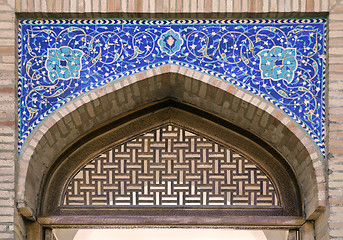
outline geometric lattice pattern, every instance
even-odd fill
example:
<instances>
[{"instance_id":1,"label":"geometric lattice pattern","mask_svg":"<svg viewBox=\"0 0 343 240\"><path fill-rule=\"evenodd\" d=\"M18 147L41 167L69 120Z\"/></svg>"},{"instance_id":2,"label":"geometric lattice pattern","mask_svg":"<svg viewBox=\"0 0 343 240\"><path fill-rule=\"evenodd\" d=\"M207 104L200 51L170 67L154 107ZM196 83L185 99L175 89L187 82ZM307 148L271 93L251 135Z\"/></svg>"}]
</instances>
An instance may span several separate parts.
<instances>
[{"instance_id":1,"label":"geometric lattice pattern","mask_svg":"<svg viewBox=\"0 0 343 240\"><path fill-rule=\"evenodd\" d=\"M100 205L105 206L112 205L116 206L123 205L129 206L152 205L175 206L196 205L209 206L207 205L246 206L277 206L279 202L277 193L272 183L261 169L252 162L238 153L211 140L174 125L166 125L146 133L108 150L96 157L79 170L69 183L65 193L63 205L68 206Z\"/></svg>"}]
</instances>

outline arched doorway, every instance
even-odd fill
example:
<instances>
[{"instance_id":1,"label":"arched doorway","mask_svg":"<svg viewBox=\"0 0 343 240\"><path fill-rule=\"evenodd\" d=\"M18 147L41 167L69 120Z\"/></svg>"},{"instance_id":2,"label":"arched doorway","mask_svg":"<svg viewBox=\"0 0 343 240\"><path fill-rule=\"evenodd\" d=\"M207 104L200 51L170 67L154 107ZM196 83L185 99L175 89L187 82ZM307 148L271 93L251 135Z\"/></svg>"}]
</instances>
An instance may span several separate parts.
<instances>
[{"instance_id":1,"label":"arched doorway","mask_svg":"<svg viewBox=\"0 0 343 240\"><path fill-rule=\"evenodd\" d=\"M111 123L80 140L71 147L69 152L61 156L49 170L42 189L38 219L39 224L50 228L59 227L75 227L86 226L90 227L127 225L156 226L227 226L295 228L300 227L304 222L300 190L293 171L283 157L261 140L240 128L201 110L171 99L167 99L151 105Z\"/></svg>"},{"instance_id":2,"label":"arched doorway","mask_svg":"<svg viewBox=\"0 0 343 240\"><path fill-rule=\"evenodd\" d=\"M264 207L256 209L238 207L238 209L233 210L229 208L211 210L199 208L194 210L195 215L183 217L183 224L235 226L242 225L247 227L266 226L264 227L298 228L305 222L306 204L302 199L304 193L302 184L298 184L299 179L291 159L285 159L277 147L257 135L252 131L243 128L241 123L236 120L228 121L219 114L215 114L203 107L203 103L197 104L190 104L187 98L181 101L185 86L179 85L178 89L173 92L168 91L168 82L173 80L173 77L162 75L158 77L162 80L160 86L163 90L157 89L160 98L164 97L163 100L148 101L145 105L134 104L133 110L125 113L107 122L78 138L73 138L68 147L61 151L53 161L49 159L48 169L44 174L44 180L41 188L37 214L39 224L46 227L88 225L86 217L97 215L102 211L105 215L109 213L112 217L103 218L96 223L96 218L92 218L92 225L117 225L122 223L122 216L113 217L112 212L107 209L75 209L59 212L62 208L49 200L60 201L64 188L74 173L95 157L110 148L156 128L169 123L184 128L188 131L199 134L217 143L235 150L253 162L267 173L281 195L283 194L285 198L281 197L282 208L269 209ZM126 212L128 224L144 224L144 221L157 221L162 219L165 221L158 223L168 225L177 222L182 224L178 219L168 216L168 211L160 212L162 217L144 220L144 215L148 213L145 208L140 212L136 210ZM144 84L151 80L146 79L124 87L129 91L137 85ZM237 97L223 91L224 98L229 95L233 105ZM30 181L33 166L28 171ZM209 92L217 88L209 85ZM169 209L169 213L176 213L175 209ZM176 81L183 80L176 74ZM240 99L242 105L249 104ZM119 91L111 93L114 97ZM289 180L283 181L278 181L284 178ZM229 137L236 136L235 140ZM209 217L208 212L214 215ZM246 116L241 116L243 121ZM293 194L288 194L288 189ZM109 137L112 132L113 137ZM182 214L182 209L178 212ZM312 176L309 180L313 180Z\"/></svg>"}]
</instances>

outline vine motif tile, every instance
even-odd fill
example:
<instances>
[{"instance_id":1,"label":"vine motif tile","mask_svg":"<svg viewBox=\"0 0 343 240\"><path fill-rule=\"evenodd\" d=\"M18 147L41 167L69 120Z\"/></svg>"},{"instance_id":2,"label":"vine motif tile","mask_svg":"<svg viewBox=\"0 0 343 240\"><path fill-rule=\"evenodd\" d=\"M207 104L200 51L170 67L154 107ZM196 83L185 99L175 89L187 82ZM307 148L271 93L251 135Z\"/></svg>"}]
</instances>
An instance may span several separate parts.
<instances>
[{"instance_id":1,"label":"vine motif tile","mask_svg":"<svg viewBox=\"0 0 343 240\"><path fill-rule=\"evenodd\" d=\"M324 101L325 83L326 25L325 19L283 19L227 20L160 20L100 19L44 20L22 19L19 24L18 40L19 44L19 81L18 85L19 107L19 152L25 140L40 122L61 106L85 93L126 76L167 64L173 64L193 69L219 78L266 99L282 110L298 123L312 138L324 156L324 133L325 105Z\"/></svg>"}]
</instances>

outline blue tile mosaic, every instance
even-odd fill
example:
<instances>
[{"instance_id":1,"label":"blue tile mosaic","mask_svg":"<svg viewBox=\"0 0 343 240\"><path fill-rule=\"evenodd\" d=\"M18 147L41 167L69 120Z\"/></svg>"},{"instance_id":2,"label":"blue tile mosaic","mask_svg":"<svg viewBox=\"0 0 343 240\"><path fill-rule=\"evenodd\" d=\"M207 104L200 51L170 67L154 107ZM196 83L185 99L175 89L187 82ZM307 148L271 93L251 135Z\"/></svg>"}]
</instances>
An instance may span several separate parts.
<instances>
[{"instance_id":1,"label":"blue tile mosaic","mask_svg":"<svg viewBox=\"0 0 343 240\"><path fill-rule=\"evenodd\" d=\"M21 19L19 26L19 89L19 152L25 140L39 123L55 110L84 93L126 76L169 63L187 67L219 78L262 97L281 109L299 124L312 138L324 156L324 114L326 27L326 19L271 19L249 20L130 20L108 19L39 20Z\"/></svg>"}]
</instances>

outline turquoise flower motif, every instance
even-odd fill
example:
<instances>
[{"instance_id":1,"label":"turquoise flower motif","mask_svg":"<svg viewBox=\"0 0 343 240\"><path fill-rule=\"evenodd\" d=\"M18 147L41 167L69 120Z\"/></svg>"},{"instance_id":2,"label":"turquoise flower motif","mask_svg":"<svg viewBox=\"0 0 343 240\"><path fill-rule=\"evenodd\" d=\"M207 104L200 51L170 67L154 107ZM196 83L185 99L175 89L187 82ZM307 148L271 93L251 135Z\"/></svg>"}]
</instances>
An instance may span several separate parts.
<instances>
[{"instance_id":1,"label":"turquoise flower motif","mask_svg":"<svg viewBox=\"0 0 343 240\"><path fill-rule=\"evenodd\" d=\"M261 51L257 54L260 58L260 62L259 67L261 71L261 76L263 79L284 80L288 82L286 83L291 83L293 79L295 70L297 69L298 63L296 59L296 48L286 48L275 46L273 48Z\"/></svg>"},{"instance_id":2,"label":"turquoise flower motif","mask_svg":"<svg viewBox=\"0 0 343 240\"><path fill-rule=\"evenodd\" d=\"M80 50L64 46L60 48L54 48L48 49L47 58L46 63L45 61L45 66L48 71L49 78L53 83L58 79L62 79L67 80L71 78L80 78L80 71L82 67L81 59L84 53Z\"/></svg>"},{"instance_id":3,"label":"turquoise flower motif","mask_svg":"<svg viewBox=\"0 0 343 240\"><path fill-rule=\"evenodd\" d=\"M174 55L176 52L180 51L181 47L183 43L183 39L181 38L180 34L176 32L172 29L171 29L166 32L167 33L162 34L159 40L158 39L158 44L162 51L163 52L164 52L170 56Z\"/></svg>"}]
</instances>

